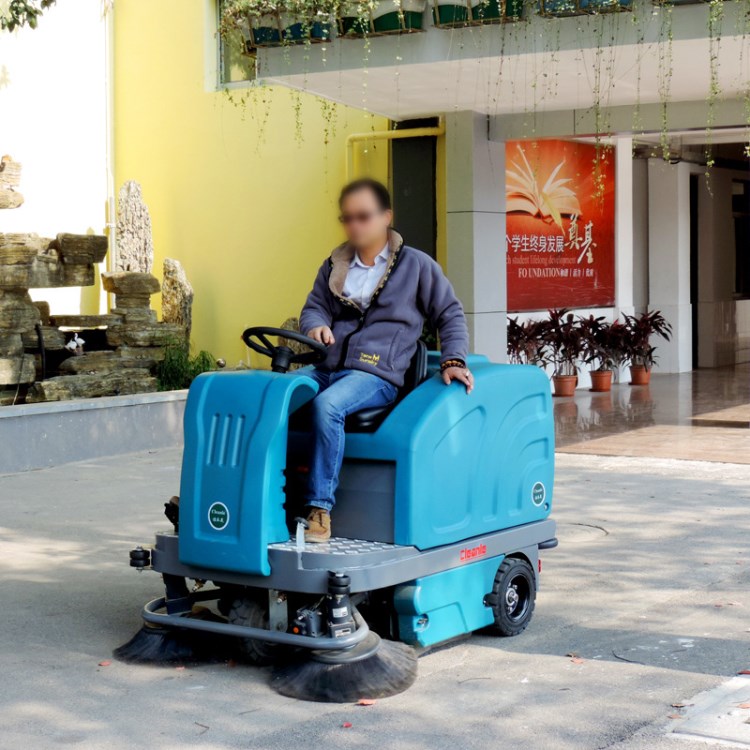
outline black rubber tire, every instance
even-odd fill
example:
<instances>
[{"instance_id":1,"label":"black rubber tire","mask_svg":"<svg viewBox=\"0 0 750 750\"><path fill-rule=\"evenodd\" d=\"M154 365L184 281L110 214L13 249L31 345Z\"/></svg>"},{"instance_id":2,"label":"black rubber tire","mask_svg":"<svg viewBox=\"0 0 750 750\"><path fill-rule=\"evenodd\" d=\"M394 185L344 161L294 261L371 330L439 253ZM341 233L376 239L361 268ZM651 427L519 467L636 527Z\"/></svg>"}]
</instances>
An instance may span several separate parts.
<instances>
[{"instance_id":1,"label":"black rubber tire","mask_svg":"<svg viewBox=\"0 0 750 750\"><path fill-rule=\"evenodd\" d=\"M505 558L496 573L491 594L486 597L486 603L492 608L494 616L493 632L505 637L516 636L525 630L532 618L535 605L536 591L536 578L532 567L525 559Z\"/></svg>"},{"instance_id":2,"label":"black rubber tire","mask_svg":"<svg viewBox=\"0 0 750 750\"><path fill-rule=\"evenodd\" d=\"M228 613L227 617L228 623L259 628L268 629L269 623L267 611L259 601L246 597L235 599ZM260 666L264 666L275 663L278 659L280 647L277 645L251 638L238 638L237 641L241 657L250 663Z\"/></svg>"}]
</instances>

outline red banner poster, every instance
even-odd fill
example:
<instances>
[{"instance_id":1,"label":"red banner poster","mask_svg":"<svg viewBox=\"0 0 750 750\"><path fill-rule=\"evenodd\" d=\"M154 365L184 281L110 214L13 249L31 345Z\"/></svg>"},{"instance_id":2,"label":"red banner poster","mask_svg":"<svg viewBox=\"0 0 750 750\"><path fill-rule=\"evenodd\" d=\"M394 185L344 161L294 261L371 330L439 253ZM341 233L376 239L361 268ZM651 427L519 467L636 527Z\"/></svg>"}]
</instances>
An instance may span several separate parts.
<instances>
[{"instance_id":1,"label":"red banner poster","mask_svg":"<svg viewBox=\"0 0 750 750\"><path fill-rule=\"evenodd\" d=\"M600 150L598 163L596 145L556 140L512 141L506 144L506 230L508 311L541 310L556 307L605 307L614 305L615 279L614 256L614 165L611 150Z\"/></svg>"}]
</instances>

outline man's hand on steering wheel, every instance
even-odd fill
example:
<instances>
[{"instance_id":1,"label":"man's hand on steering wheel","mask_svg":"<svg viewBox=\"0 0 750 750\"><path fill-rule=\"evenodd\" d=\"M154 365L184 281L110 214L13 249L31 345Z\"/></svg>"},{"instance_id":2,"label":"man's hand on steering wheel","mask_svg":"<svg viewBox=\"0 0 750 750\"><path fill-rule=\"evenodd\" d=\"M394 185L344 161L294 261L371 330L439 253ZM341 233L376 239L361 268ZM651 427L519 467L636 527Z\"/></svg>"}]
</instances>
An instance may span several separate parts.
<instances>
[{"instance_id":1,"label":"man's hand on steering wheel","mask_svg":"<svg viewBox=\"0 0 750 750\"><path fill-rule=\"evenodd\" d=\"M307 336L322 344L329 346L336 342L330 327L326 326L319 326L308 331Z\"/></svg>"}]
</instances>

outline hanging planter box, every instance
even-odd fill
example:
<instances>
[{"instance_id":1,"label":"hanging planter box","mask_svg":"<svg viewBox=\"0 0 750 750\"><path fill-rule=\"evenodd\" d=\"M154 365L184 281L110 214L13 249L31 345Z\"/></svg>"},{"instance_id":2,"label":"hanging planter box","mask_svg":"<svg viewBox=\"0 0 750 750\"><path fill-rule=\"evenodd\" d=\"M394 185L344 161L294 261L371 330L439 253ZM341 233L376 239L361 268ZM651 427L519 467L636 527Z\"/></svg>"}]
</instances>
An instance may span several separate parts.
<instances>
[{"instance_id":1,"label":"hanging planter box","mask_svg":"<svg viewBox=\"0 0 750 750\"><path fill-rule=\"evenodd\" d=\"M258 47L273 46L280 45L282 38L282 28L278 14L271 14L254 18L248 18L248 24L249 32L247 46L249 51Z\"/></svg>"},{"instance_id":2,"label":"hanging planter box","mask_svg":"<svg viewBox=\"0 0 750 750\"><path fill-rule=\"evenodd\" d=\"M331 23L329 18L319 15L311 19L301 19L290 14L282 14L281 18L282 28L282 38L285 43L292 43L319 42L330 41L331 37Z\"/></svg>"},{"instance_id":3,"label":"hanging planter box","mask_svg":"<svg viewBox=\"0 0 750 750\"><path fill-rule=\"evenodd\" d=\"M249 17L237 27L244 36L246 51L251 54L256 48L280 46L286 44L328 42L331 38L331 23L329 18L321 14L310 19L281 12Z\"/></svg>"},{"instance_id":4,"label":"hanging planter box","mask_svg":"<svg viewBox=\"0 0 750 750\"><path fill-rule=\"evenodd\" d=\"M469 2L459 2L456 0L433 0L433 23L436 27L445 28L453 28L467 25L471 18Z\"/></svg>"},{"instance_id":5,"label":"hanging planter box","mask_svg":"<svg viewBox=\"0 0 750 750\"><path fill-rule=\"evenodd\" d=\"M340 36L352 38L375 35L410 33L423 30L423 18L428 0L381 0L373 9L363 15L357 3L343 4L339 21L339 30Z\"/></svg>"},{"instance_id":6,"label":"hanging planter box","mask_svg":"<svg viewBox=\"0 0 750 750\"><path fill-rule=\"evenodd\" d=\"M472 24L487 24L509 22L521 20L523 16L524 0L470 0L470 12Z\"/></svg>"},{"instance_id":7,"label":"hanging planter box","mask_svg":"<svg viewBox=\"0 0 750 750\"><path fill-rule=\"evenodd\" d=\"M465 3L448 2L444 0L434 0L433 9L433 21L435 26L442 28L455 28L460 26L490 24L517 21L522 18L524 0L469 0Z\"/></svg>"},{"instance_id":8,"label":"hanging planter box","mask_svg":"<svg viewBox=\"0 0 750 750\"><path fill-rule=\"evenodd\" d=\"M632 0L580 0L580 6L585 13L593 14L610 13L632 10Z\"/></svg>"},{"instance_id":9,"label":"hanging planter box","mask_svg":"<svg viewBox=\"0 0 750 750\"><path fill-rule=\"evenodd\" d=\"M632 0L540 0L539 9L539 15L547 17L564 17L618 12L632 10Z\"/></svg>"}]
</instances>

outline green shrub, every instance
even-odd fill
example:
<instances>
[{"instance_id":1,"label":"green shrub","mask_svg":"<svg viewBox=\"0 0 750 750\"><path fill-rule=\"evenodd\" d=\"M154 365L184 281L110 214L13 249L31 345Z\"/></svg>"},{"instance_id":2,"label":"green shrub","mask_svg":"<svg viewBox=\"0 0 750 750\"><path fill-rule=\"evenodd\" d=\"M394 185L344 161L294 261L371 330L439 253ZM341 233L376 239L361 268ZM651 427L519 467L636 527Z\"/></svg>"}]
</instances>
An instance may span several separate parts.
<instances>
[{"instance_id":1,"label":"green shrub","mask_svg":"<svg viewBox=\"0 0 750 750\"><path fill-rule=\"evenodd\" d=\"M195 355L191 357L189 345L181 341L175 340L167 343L164 352L164 359L157 364L156 375L159 391L167 391L188 388L194 379L202 373L217 369L216 359L209 352L202 350Z\"/></svg>"}]
</instances>

